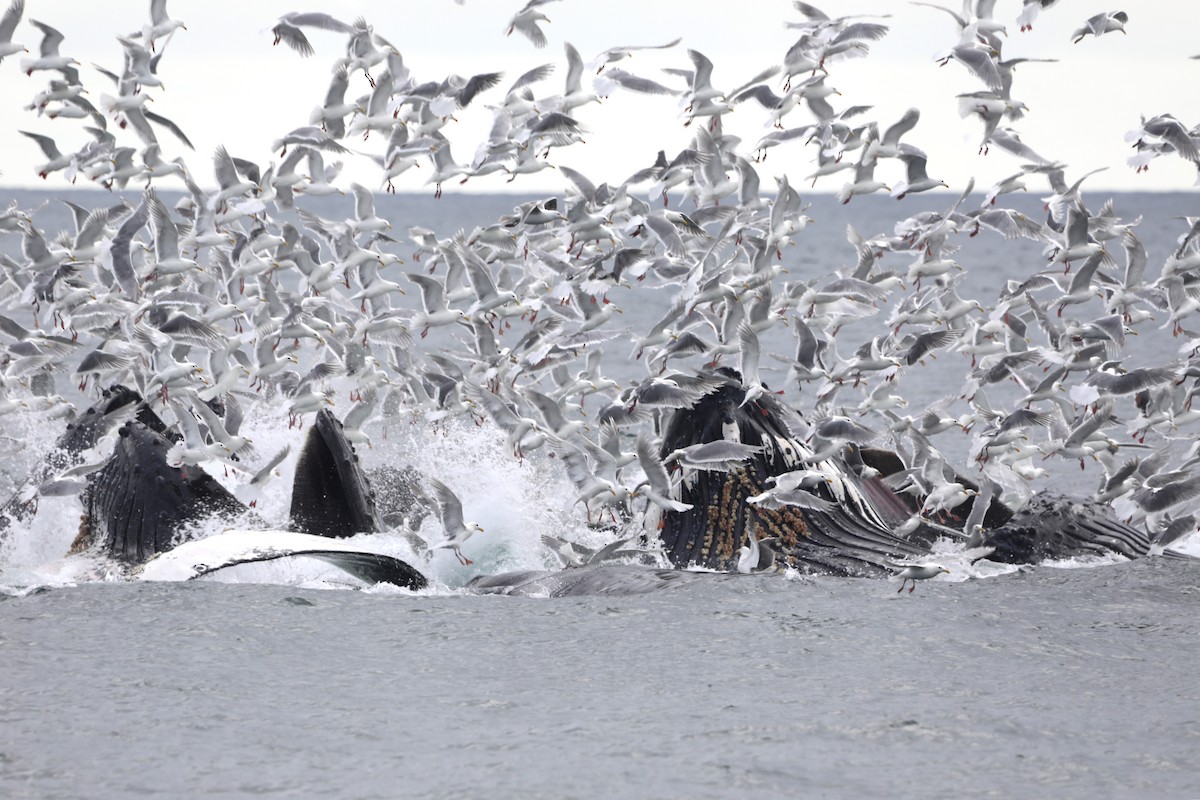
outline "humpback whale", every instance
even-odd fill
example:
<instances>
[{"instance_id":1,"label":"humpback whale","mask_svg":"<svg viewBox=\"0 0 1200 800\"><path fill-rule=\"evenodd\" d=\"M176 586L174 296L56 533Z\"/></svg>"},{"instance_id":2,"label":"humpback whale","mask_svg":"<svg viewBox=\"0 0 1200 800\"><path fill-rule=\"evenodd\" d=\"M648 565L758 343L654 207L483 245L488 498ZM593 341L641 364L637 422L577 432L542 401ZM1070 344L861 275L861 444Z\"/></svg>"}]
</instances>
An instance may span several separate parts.
<instances>
[{"instance_id":1,"label":"humpback whale","mask_svg":"<svg viewBox=\"0 0 1200 800\"><path fill-rule=\"evenodd\" d=\"M676 409L665 422L661 456L719 440L739 441L751 455L731 468L693 468L676 461L675 497L686 510L653 505L644 540L659 547L674 569L591 563L556 570L511 572L477 577L466 588L479 593L543 595L638 593L688 582L697 574L684 568L735 573L746 542L764 545L773 567L814 574L883 578L893 576L896 563L926 557L938 537L969 540L952 518L922 519L914 530L906 525L921 503L895 493L882 478L905 467L895 454L846 444L839 454L815 453L805 441L807 422L768 392L749 399L737 371L719 367L715 388L690 406ZM114 419L122 419L111 458L93 476L84 494L78 548L93 548L129 565L139 565L146 580L184 580L239 564L302 556L321 559L366 583L386 582L413 589L427 586L427 578L406 562L337 540L420 518L429 511L420 474L410 467L388 467L376 474L386 490L377 507L375 491L340 423L327 409L318 412L298 459L290 510L292 531L237 530L189 541L189 527L213 514L255 520L253 514L208 474L197 468L174 469L165 458L174 434L134 392L119 385L106 391L101 402L70 425L48 458L46 470L60 468L99 440ZM972 544L981 544L991 560L1019 564L1084 555L1118 554L1135 559L1152 551L1147 534L1117 520L1105 505L1043 492L1015 513L995 497ZM816 501L798 504L750 502L783 476L803 470L824 476L809 489ZM15 499L5 507L14 519L26 512Z\"/></svg>"},{"instance_id":2,"label":"humpback whale","mask_svg":"<svg viewBox=\"0 0 1200 800\"><path fill-rule=\"evenodd\" d=\"M982 545L991 549L989 560L1005 563L1030 564L1045 560L1114 553L1130 558L1138 558L1148 554L1153 543L1147 533L1115 520L1109 506L1090 500L1071 498L1052 492L1043 492L1033 496L1020 510L1008 517L1003 524L983 532ZM1165 554L1176 555L1168 550Z\"/></svg>"},{"instance_id":3,"label":"humpback whale","mask_svg":"<svg viewBox=\"0 0 1200 800\"><path fill-rule=\"evenodd\" d=\"M657 527L664 551L676 567L696 566L725 571L735 569L738 551L747 537L771 538L777 561L803 573L886 578L894 573L894 562L928 556L933 542L940 537L968 540L956 518L921 519L916 529L901 535L896 533L921 505L896 493L881 479L905 467L895 454L846 445L842 454L818 461L802 438L808 423L769 394L761 394L747 402L740 377L735 370L720 368L714 371L724 382L693 405L675 410L666 425L660 452L663 457L679 449L726 438L761 448L737 468L726 470L684 470L676 499L692 506L686 511L663 510ZM990 551L988 558L1005 563L1032 564L1042 560L1114 553L1133 558L1148 554L1152 543L1146 534L1118 520L1104 504L1041 492L1014 514L997 496L984 517L979 545ZM829 502L771 508L747 502L767 489L769 480L801 468L815 468L829 477L811 488L812 495Z\"/></svg>"},{"instance_id":4,"label":"humpback whale","mask_svg":"<svg viewBox=\"0 0 1200 800\"><path fill-rule=\"evenodd\" d=\"M120 416L123 409L135 408L134 419L163 434L167 428L148 407L140 403L141 397L134 391L120 384L102 390L100 402L90 407L76 419L68 424L38 468L0 509L0 535L15 521L26 522L36 509L36 503L27 498L35 496L34 489L51 474L68 467L85 451L94 446Z\"/></svg>"},{"instance_id":5,"label":"humpback whale","mask_svg":"<svg viewBox=\"0 0 1200 800\"><path fill-rule=\"evenodd\" d=\"M690 406L676 409L665 423L660 453L663 458L686 447L727 439L753 446L756 453L733 469L680 469L683 473L672 498L690 506L685 510L660 509L647 526L676 570L609 564L570 565L560 571L524 571L477 577L467 587L479 593L551 596L647 592L713 577L690 569L735 573L742 543L753 537L770 554L774 569L785 567L807 574L892 578L901 562L930 557L935 540L944 537L971 545L971 549L1001 563L1032 564L1048 559L1113 554L1134 558L1150 553L1152 543L1145 533L1117 520L1109 507L1097 502L1043 492L1015 512L995 497L984 515L979 538L969 537L955 518L922 519L913 531L905 526L922 503L899 495L881 479L905 467L896 453L849 446L841 455L817 457L803 440L805 421L769 394L760 394L748 403L738 373L722 367L712 373L724 379L714 390ZM748 501L765 490L772 479L798 470L817 468L829 477L811 488L819 503L771 508ZM1189 557L1166 550L1168 556Z\"/></svg>"},{"instance_id":6,"label":"humpback whale","mask_svg":"<svg viewBox=\"0 0 1200 800\"><path fill-rule=\"evenodd\" d=\"M737 554L747 536L779 538L773 549L782 563L803 572L865 577L886 577L892 574L891 562L926 555L928 549L921 541L902 538L891 532L913 514L908 504L877 478L858 476L839 458L813 464L809 459L815 454L797 435L804 422L774 397L763 393L749 402L736 371L721 367L713 374L724 379L716 389L691 406L676 410L666 425L660 453L664 458L674 450L726 438L762 448L737 468L726 470L684 470L677 499L693 507L685 511L664 510L658 527L663 549L675 566L699 566L728 572L736 567ZM768 490L768 479L805 467L819 467L830 479L812 491L827 502L821 509L786 506L776 509L755 506L747 500Z\"/></svg>"},{"instance_id":7,"label":"humpback whale","mask_svg":"<svg viewBox=\"0 0 1200 800\"><path fill-rule=\"evenodd\" d=\"M468 583L466 588L477 593L488 594L555 597L581 595L627 595L648 593L669 587L679 586L709 577L702 573L671 569L664 569L625 564L580 565L557 571L519 571L477 577Z\"/></svg>"},{"instance_id":8,"label":"humpback whale","mask_svg":"<svg viewBox=\"0 0 1200 800\"><path fill-rule=\"evenodd\" d=\"M290 516L297 532L238 530L196 541L188 541L190 529L211 516L259 523L254 514L210 475L197 467L172 467L165 456L176 436L133 390L121 385L104 390L101 401L70 424L30 483L68 465L122 418L113 452L103 467L93 473L82 495L83 514L72 552L93 549L147 574L148 579L188 579L241 563L262 562L300 556L321 559L366 583L386 582L415 590L428 585L420 571L392 556L366 551L335 541L340 538L382 530L370 485L340 423L328 410L319 411L309 431L295 470ZM31 510L19 491L4 507L6 524L29 517ZM172 556L155 564L160 555Z\"/></svg>"}]
</instances>

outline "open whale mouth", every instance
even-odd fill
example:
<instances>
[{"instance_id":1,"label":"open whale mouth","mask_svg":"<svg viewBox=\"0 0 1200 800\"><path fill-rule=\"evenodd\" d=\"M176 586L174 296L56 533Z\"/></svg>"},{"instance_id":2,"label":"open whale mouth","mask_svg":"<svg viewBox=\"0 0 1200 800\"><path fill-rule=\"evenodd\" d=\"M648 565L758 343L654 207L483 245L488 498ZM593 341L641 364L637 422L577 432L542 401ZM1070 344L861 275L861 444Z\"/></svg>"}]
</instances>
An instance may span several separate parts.
<instances>
[{"instance_id":1,"label":"open whale mouth","mask_svg":"<svg viewBox=\"0 0 1200 800\"><path fill-rule=\"evenodd\" d=\"M148 581L181 581L205 578L235 582L276 583L294 585L337 585L358 588L386 583L402 588L417 589L426 587L426 579L416 570L398 558L365 550L361 546L311 534L283 531L232 530L184 543L151 559L138 570L138 578Z\"/></svg>"},{"instance_id":2,"label":"open whale mouth","mask_svg":"<svg viewBox=\"0 0 1200 800\"><path fill-rule=\"evenodd\" d=\"M762 448L739 468L727 471L688 470L679 484L680 500L693 506L687 511L664 510L658 531L666 554L676 566L698 565L711 569L730 570L747 535L778 540L773 546L784 564L800 571L835 575L881 577L892 573L889 562L927 553L927 548L894 535L891 530L911 514L902 500L875 479L862 479L840 461L823 463L825 469L835 470L842 478L840 497L827 487L814 487L813 492L828 502L823 510L785 506L781 508L756 507L747 500L768 490L768 479L801 468L813 453L788 423L799 421L771 396L762 395L747 404L740 379L735 372L722 367L715 372L725 377L724 383L690 407L677 410L666 427L661 450L663 455L684 447L714 441L731 434L730 422L735 423L738 441Z\"/></svg>"},{"instance_id":3,"label":"open whale mouth","mask_svg":"<svg viewBox=\"0 0 1200 800\"><path fill-rule=\"evenodd\" d=\"M125 564L142 565L139 576L147 580L187 580L248 564L308 560L331 566L367 585L384 582L415 590L428 585L424 575L400 559L340 542L343 538L382 530L370 485L340 423L328 410L319 411L309 431L295 471L290 517L299 532L238 530L190 541L180 541L188 528L210 517L255 521L255 515L204 470L194 467L176 468L167 463L166 453L173 443L171 432L133 391L118 387L106 393L104 404L85 415L86 425L74 425L60 441L57 453L77 453L96 443L103 427L98 420L128 405L137 404L136 416L120 426L114 450L106 465L94 474L82 500L85 508L75 549L93 547Z\"/></svg>"},{"instance_id":4,"label":"open whale mouth","mask_svg":"<svg viewBox=\"0 0 1200 800\"><path fill-rule=\"evenodd\" d=\"M664 552L677 567L696 566L727 571L735 568L740 547L751 537L770 542L778 563L802 572L847 576L882 577L894 574L894 562L928 555L939 536L968 541L961 528L975 498L969 498L961 517L945 517L936 522L923 519L915 529L899 536L895 531L920 508L891 489L880 477L904 467L894 454L845 445L841 454L816 465L835 476L836 490L824 481L810 490L820 500L811 507L787 506L773 508L747 502L768 489L770 479L813 464L813 450L801 439L804 422L767 393L747 403L738 373L721 367L726 382L691 406L676 410L665 429L661 454L734 435L741 442L761 448L738 468L726 471L688 470L677 484L677 499L693 507L684 511L662 510L658 529ZM1112 554L1133 558L1148 554L1152 543L1146 533L1116 520L1109 508L1098 503L1043 492L1015 514L996 499L988 509L975 545L991 560L1013 564L1033 564L1043 560Z\"/></svg>"}]
</instances>

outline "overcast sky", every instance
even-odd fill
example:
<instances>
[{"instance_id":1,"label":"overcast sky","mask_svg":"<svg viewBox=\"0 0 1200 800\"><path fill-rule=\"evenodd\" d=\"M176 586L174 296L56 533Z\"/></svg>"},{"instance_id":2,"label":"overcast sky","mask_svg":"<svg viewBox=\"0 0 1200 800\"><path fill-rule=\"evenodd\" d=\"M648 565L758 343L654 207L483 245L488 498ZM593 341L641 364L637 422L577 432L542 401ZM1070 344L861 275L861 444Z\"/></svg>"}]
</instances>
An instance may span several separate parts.
<instances>
[{"instance_id":1,"label":"overcast sky","mask_svg":"<svg viewBox=\"0 0 1200 800\"><path fill-rule=\"evenodd\" d=\"M666 83L663 67L691 68L684 48L701 50L715 63L713 85L729 89L781 59L798 36L782 23L802 19L786 0L564 0L546 5L548 46L540 51L521 36L505 37L508 18L521 6L520 0L422 0L293 4L276 0L169 0L168 12L188 25L169 44L158 70L166 89L153 91L153 108L176 121L198 146L193 154L160 135L169 156L183 154L201 183L212 184L209 156L218 144L265 165L272 139L302 124L324 97L333 61L344 53L344 35L310 31L317 54L307 59L281 45L273 48L270 29L279 14L294 10L326 10L347 21L361 15L400 50L418 81L500 70L509 82L531 66L554 61L559 70L534 90L540 95L561 91L565 70L562 42L572 42L588 61L606 47L685 40L676 50L638 54L621 67ZM1131 151L1123 136L1144 116L1170 112L1190 126L1200 123L1200 60L1196 31L1200 5L1189 0L1146 0L1129 6L1128 35L1111 34L1072 45L1071 33L1093 14L1116 7L1087 0L1065 0L1041 15L1033 32L1017 33L1018 0L998 0L996 17L1010 26L1003 57L1059 58L1060 63L1024 65L1018 69L1012 95L1029 106L1029 116L1012 124L1027 143L1048 158L1069 163L1068 178L1103 166L1109 170L1089 179L1090 189L1191 189L1197 170L1176 157L1158 159L1147 174L1138 175L1124 163ZM872 104L865 117L887 127L912 105L921 109L921 121L905 139L929 153L929 172L958 190L973 176L982 188L1018 170L1021 161L995 148L985 157L977 153L982 127L978 119L960 119L955 95L985 88L956 63L939 68L933 56L957 43L957 26L948 14L896 0L825 0L829 13L890 14L891 33L864 59L831 63L829 83L842 92L833 105ZM587 128L586 143L553 152L550 161L580 170L596 181L619 181L652 162L657 150L677 151L691 140L674 99L623 94L576 110L577 119ZM114 35L138 30L148 18L148 1L26 0L26 12L14 38L36 51L41 35L27 20L41 19L66 34L61 53L78 58L93 103L113 86L90 66L95 63L120 72L122 51ZM43 156L17 129L50 134L65 152L88 140L80 120L49 120L24 109L51 73L22 74L17 55L0 62L0 186L42 186L33 169ZM446 128L457 161L468 161L491 124L485 104L501 101L506 83L485 94ZM812 170L813 150L793 145L775 149L760 170L766 192L770 176L786 171L796 184ZM503 174L485 176L447 191L557 190L562 178L547 170L506 185ZM766 130L763 110L747 104L725 118L725 131L742 137L745 154ZM365 159L349 157L343 178L378 187L377 172ZM398 180L397 189L423 191L429 170L412 169ZM789 128L812 120L803 107L784 119ZM836 191L845 179L840 175L822 179L816 190ZM353 146L378 153L384 145L378 134ZM350 96L369 92L364 76L352 79ZM876 176L891 181L899 178L899 164ZM126 144L139 145L131 131L117 131ZM62 186L61 173L48 184Z\"/></svg>"}]
</instances>

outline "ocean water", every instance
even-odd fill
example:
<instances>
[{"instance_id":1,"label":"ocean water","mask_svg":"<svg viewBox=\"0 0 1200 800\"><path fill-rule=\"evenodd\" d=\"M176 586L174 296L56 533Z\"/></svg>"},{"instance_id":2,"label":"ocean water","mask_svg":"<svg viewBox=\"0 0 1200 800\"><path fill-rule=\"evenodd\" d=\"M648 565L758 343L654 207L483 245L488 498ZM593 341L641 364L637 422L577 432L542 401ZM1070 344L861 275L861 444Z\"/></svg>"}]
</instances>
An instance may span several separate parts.
<instances>
[{"instance_id":1,"label":"ocean water","mask_svg":"<svg viewBox=\"0 0 1200 800\"><path fill-rule=\"evenodd\" d=\"M1200 571L1187 563L1148 559L1083 569L1041 567L962 583L925 582L912 595L882 581L706 575L648 595L554 599L320 591L264 585L91 583L1 599L0 794L7 798L153 797L748 797L1194 797L1200 790L1194 758L1200 744L1200 686L1194 668Z\"/></svg>"},{"instance_id":2,"label":"ocean water","mask_svg":"<svg viewBox=\"0 0 1200 800\"><path fill-rule=\"evenodd\" d=\"M943 558L953 573L898 594L898 581L698 574L640 595L560 598L475 596L460 589L473 575L556 566L539 537L547 533L599 545L605 535L586 526L561 467L538 455L516 460L494 427L405 417L372 429L372 447L359 449L366 467L409 463L460 490L466 514L487 529L464 548L476 564L465 568L444 550L427 566L434 588L417 594L386 588L354 592L323 575L229 573L186 584L143 584L88 556L64 557L78 526L78 500L44 497L34 522L12 530L0 546L0 796L18 798L147 796L530 797L904 797L1186 797L1200 795L1194 756L1200 746L1199 683L1194 670L1200 564L1159 559L1074 562L1016 570ZM808 213L816 220L784 255L782 280L808 280L853 262L845 224L867 235L889 232L897 214L894 200L866 196L845 207L817 194ZM378 208L399 235L412 224L445 234L493 221L525 196L378 197ZM1045 264L1038 246L985 234L963 241L964 297L994 298L1005 280L1026 278ZM1151 279L1178 236L1194 195L1116 195L1120 215L1146 218L1138 231L1150 254ZM64 420L14 412L3 430L4 477L15 489L60 432ZM910 413L960 391L970 360L948 351L898 382ZM245 427L265 455L303 440L277 402L251 406ZM665 294L617 287L610 294L630 331L645 331L662 312ZM625 334L603 344L605 373L625 384L646 374ZM1082 493L1094 490L1100 471L1051 460L1045 486ZM839 332L837 347L843 356L881 331L888 308ZM1157 357L1180 343L1152 323L1130 345L1131 353ZM258 509L266 524L284 525L289 497L276 487ZM966 471L969 437L949 431L936 444ZM949 207L956 195L929 194L905 200L904 214ZM71 224L61 205L50 200L34 217L44 231ZM419 563L402 536L381 535L370 546ZM309 209L333 219L349 215L351 200L326 198ZM55 387L82 408L89 401L60 376ZM455 343L436 334L414 346L435 350ZM1040 215L1037 197L1015 197L1011 204ZM36 207L50 195L17 193L22 207ZM111 203L109 194L78 193L82 204ZM763 352L790 353L786 331ZM996 386L997 405L1016 397L1017 387ZM843 388L848 407L862 401L862 390ZM813 400L802 392L786 398L802 409ZM904 257L888 256L884 266L905 270ZM0 245L13 253L20 238L7 235Z\"/></svg>"}]
</instances>

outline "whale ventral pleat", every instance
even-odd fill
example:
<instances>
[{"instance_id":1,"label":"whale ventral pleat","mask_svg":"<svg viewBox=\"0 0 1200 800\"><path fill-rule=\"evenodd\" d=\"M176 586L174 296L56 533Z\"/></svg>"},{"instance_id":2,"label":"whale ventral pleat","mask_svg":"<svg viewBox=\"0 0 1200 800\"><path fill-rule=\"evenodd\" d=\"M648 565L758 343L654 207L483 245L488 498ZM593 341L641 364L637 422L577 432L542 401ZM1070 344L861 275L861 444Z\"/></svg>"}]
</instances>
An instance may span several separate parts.
<instances>
[{"instance_id":1,"label":"whale ventral pleat","mask_svg":"<svg viewBox=\"0 0 1200 800\"><path fill-rule=\"evenodd\" d=\"M143 403L142 397L134 390L119 384L114 384L102 392L101 401L89 408L68 424L51 449L26 481L0 509L0 532L5 531L14 520L24 522L31 518L37 506L26 499L27 490L32 486L36 486L56 472L69 468L86 451L90 449L126 415L114 413L128 406L137 405L130 413L139 421L158 433L166 433L166 427L153 411ZM77 544L81 549L89 543L90 537L85 529L77 539Z\"/></svg>"},{"instance_id":2,"label":"whale ventral pleat","mask_svg":"<svg viewBox=\"0 0 1200 800\"><path fill-rule=\"evenodd\" d=\"M138 564L178 544L178 535L186 524L212 514L236 514L245 511L239 502L212 477L197 467L178 469L167 465L165 454L171 443L169 439L136 420L131 420L120 428L113 454L108 463L96 474L85 500L85 518L91 543L102 542L105 550L116 559Z\"/></svg>"}]
</instances>

